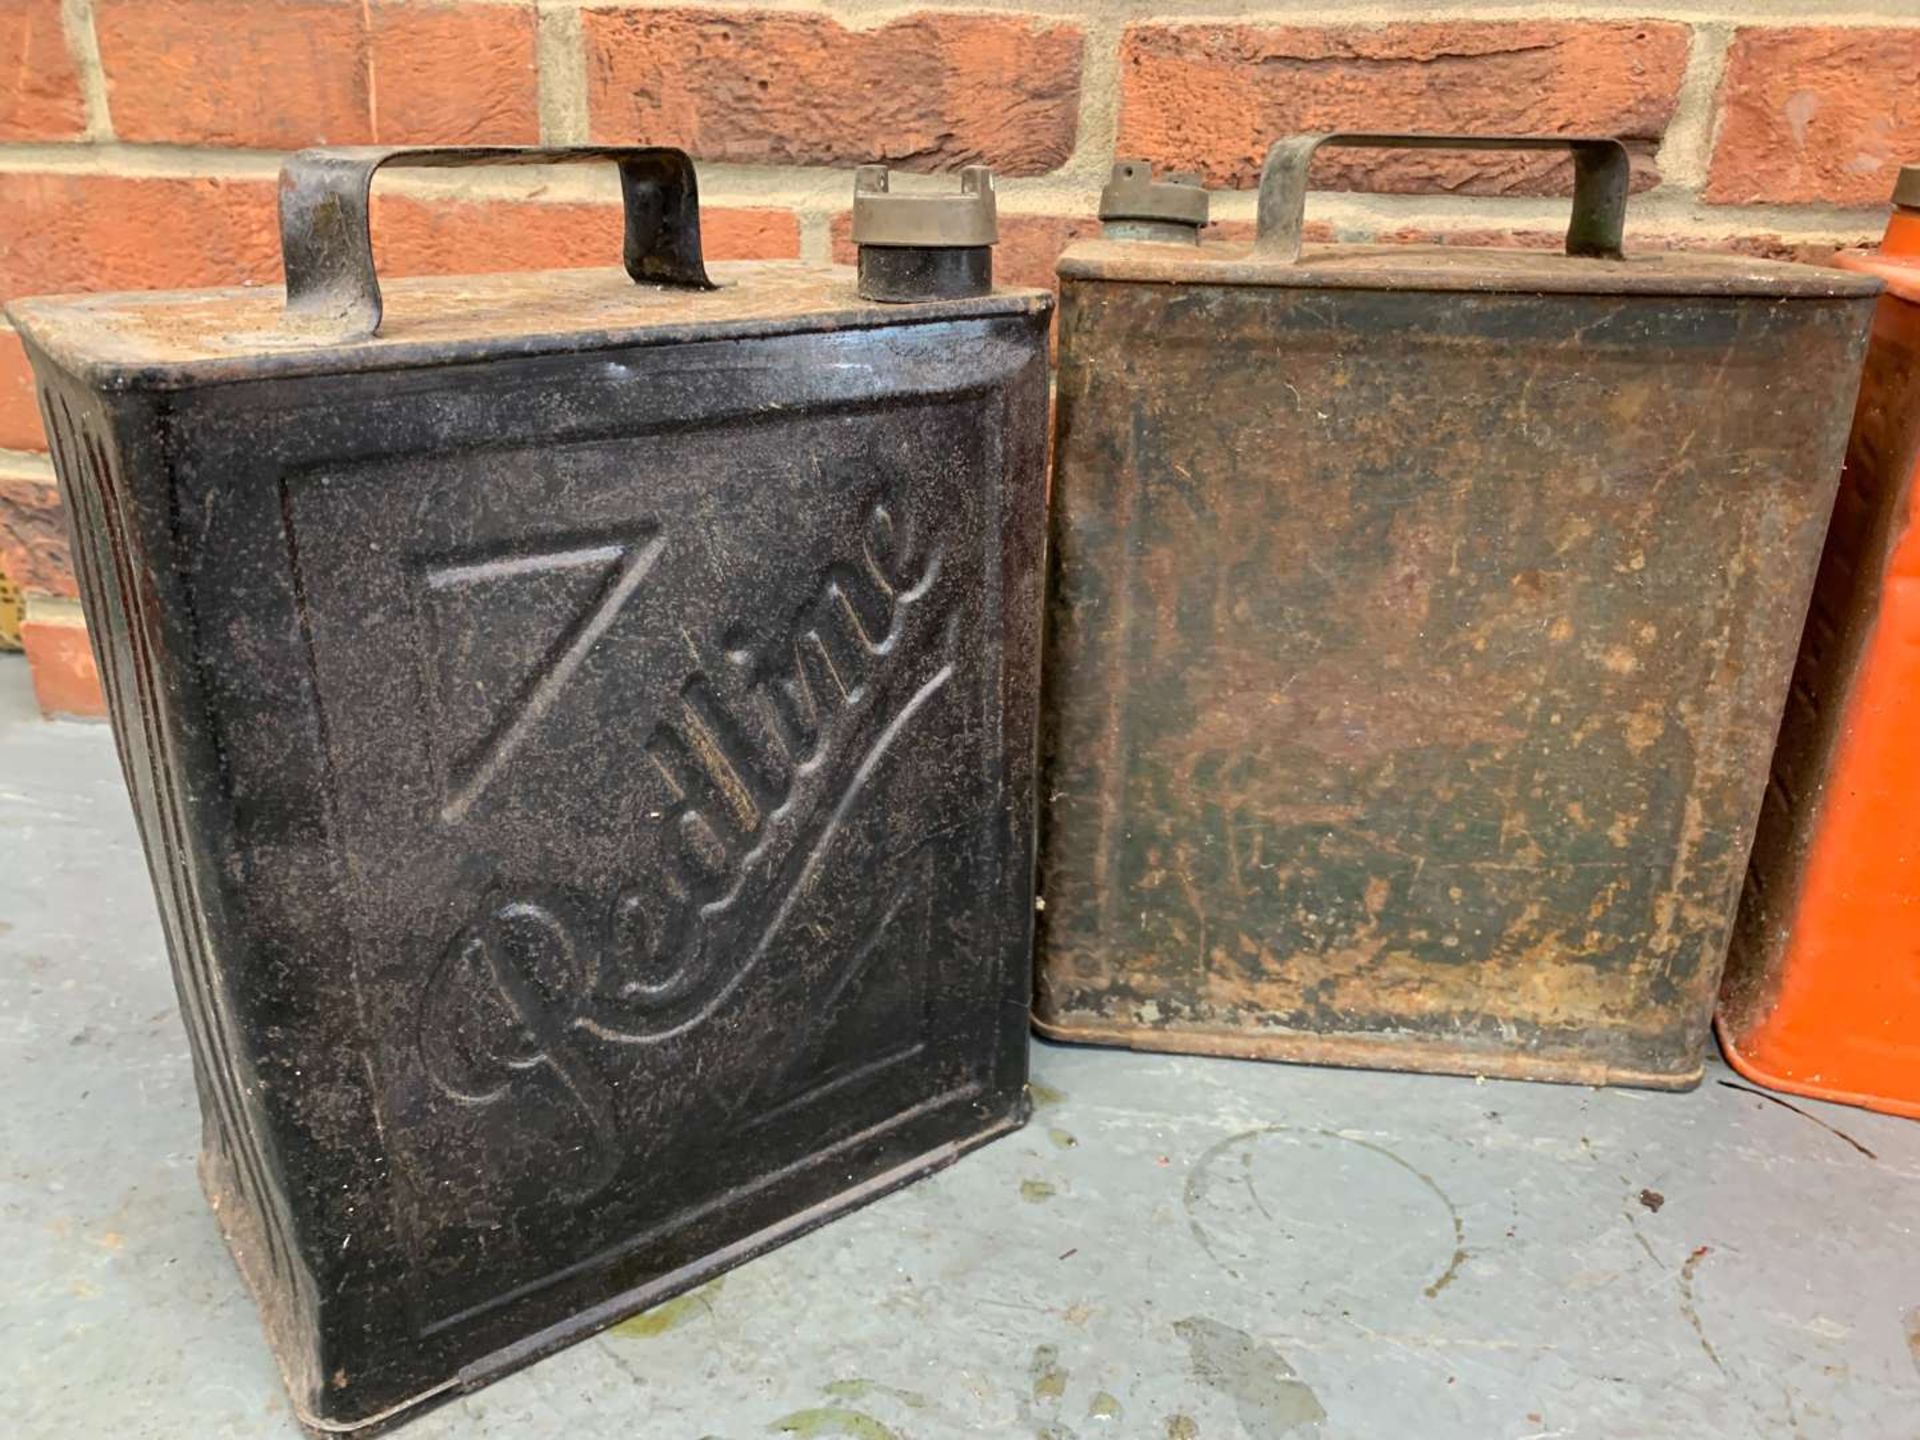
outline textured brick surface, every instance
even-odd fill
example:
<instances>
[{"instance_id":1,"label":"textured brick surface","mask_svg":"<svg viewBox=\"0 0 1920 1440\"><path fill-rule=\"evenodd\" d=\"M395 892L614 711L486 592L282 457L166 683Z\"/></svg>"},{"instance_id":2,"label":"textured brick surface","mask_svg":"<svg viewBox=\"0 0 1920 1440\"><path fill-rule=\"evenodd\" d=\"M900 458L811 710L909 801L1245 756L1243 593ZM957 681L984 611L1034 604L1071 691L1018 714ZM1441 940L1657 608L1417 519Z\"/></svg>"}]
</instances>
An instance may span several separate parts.
<instances>
[{"instance_id":1,"label":"textured brick surface","mask_svg":"<svg viewBox=\"0 0 1920 1440\"><path fill-rule=\"evenodd\" d=\"M62 291L190 287L280 281L280 266L274 186L266 179L226 181L0 172L0 208L14 223L0 231L0 297ZM375 249L387 273L446 273L619 264L621 219L616 204L452 200L376 192L374 208ZM703 239L710 259L791 257L798 253L798 222L790 212L775 209L707 207L702 212ZM7 354L0 349L0 415L4 415Z\"/></svg>"},{"instance_id":2,"label":"textured brick surface","mask_svg":"<svg viewBox=\"0 0 1920 1440\"><path fill-rule=\"evenodd\" d=\"M1836 28L1808 27L1739 30L1730 47L1722 89L1721 118L1704 196L1711 201L1879 205L1888 200L1901 162L1920 162L1920 28Z\"/></svg>"},{"instance_id":3,"label":"textured brick surface","mask_svg":"<svg viewBox=\"0 0 1920 1440\"><path fill-rule=\"evenodd\" d=\"M522 201L459 201L376 194L374 213L375 254L384 274L471 273L520 269L615 266L621 262L622 216L617 204ZM702 244L708 260L790 258L799 254L799 226L792 212L766 209L730 209L707 206L701 212Z\"/></svg>"},{"instance_id":4,"label":"textured brick surface","mask_svg":"<svg viewBox=\"0 0 1920 1440\"><path fill-rule=\"evenodd\" d=\"M768 164L839 165L878 159L916 170L985 162L1006 175L1033 175L1059 167L1071 151L1077 120L1082 37L1073 26L1024 17L918 14L857 32L824 15L735 10L589 10L583 15L593 138L611 142L637 138L689 147L702 158Z\"/></svg>"},{"instance_id":5,"label":"textured brick surface","mask_svg":"<svg viewBox=\"0 0 1920 1440\"><path fill-rule=\"evenodd\" d=\"M85 108L78 72L70 51L62 18L60 0L5 0L0 5L0 62L5 78L0 84L0 142L75 139L85 131Z\"/></svg>"},{"instance_id":6,"label":"textured brick surface","mask_svg":"<svg viewBox=\"0 0 1920 1440\"><path fill-rule=\"evenodd\" d=\"M0 172L0 211L8 220L0 229L0 298L63 291L185 287L279 280L279 266L275 195L272 181L141 178L42 172Z\"/></svg>"},{"instance_id":7,"label":"textured brick surface","mask_svg":"<svg viewBox=\"0 0 1920 1440\"><path fill-rule=\"evenodd\" d=\"M101 718L107 713L100 685L99 675L85 627L76 622L28 619L22 626L22 639L39 708L49 718Z\"/></svg>"},{"instance_id":8,"label":"textured brick surface","mask_svg":"<svg viewBox=\"0 0 1920 1440\"><path fill-rule=\"evenodd\" d=\"M317 143L368 143L371 139L364 9L355 0L95 0L96 28L115 132L122 140L288 148Z\"/></svg>"},{"instance_id":9,"label":"textured brick surface","mask_svg":"<svg viewBox=\"0 0 1920 1440\"><path fill-rule=\"evenodd\" d=\"M1125 33L1121 58L1121 151L1204 173L1211 183L1249 189L1271 142L1285 134L1339 129L1619 135L1650 154L1672 117L1687 56L1688 28L1671 23L1451 22L1322 27L1193 24L1136 26ZM1534 194L1563 188L1566 161L1534 154L1333 150L1317 158L1313 182L1320 188Z\"/></svg>"},{"instance_id":10,"label":"textured brick surface","mask_svg":"<svg viewBox=\"0 0 1920 1440\"><path fill-rule=\"evenodd\" d=\"M77 595L66 524L55 483L48 479L0 474L0 567L24 592L72 597Z\"/></svg>"},{"instance_id":11,"label":"textured brick surface","mask_svg":"<svg viewBox=\"0 0 1920 1440\"><path fill-rule=\"evenodd\" d=\"M370 83L373 134L382 144L535 144L540 138L534 13L530 7L493 4L434 5L405 0L375 5L371 12Z\"/></svg>"},{"instance_id":12,"label":"textured brick surface","mask_svg":"<svg viewBox=\"0 0 1920 1440\"><path fill-rule=\"evenodd\" d=\"M19 338L12 330L0 327L0 449L36 451L46 449L46 443L30 368Z\"/></svg>"},{"instance_id":13,"label":"textured brick surface","mask_svg":"<svg viewBox=\"0 0 1920 1440\"><path fill-rule=\"evenodd\" d=\"M439 4L414 0L96 0L96 26L114 130L123 140L285 149L320 143L534 143L539 137L534 15L529 5Z\"/></svg>"}]
</instances>

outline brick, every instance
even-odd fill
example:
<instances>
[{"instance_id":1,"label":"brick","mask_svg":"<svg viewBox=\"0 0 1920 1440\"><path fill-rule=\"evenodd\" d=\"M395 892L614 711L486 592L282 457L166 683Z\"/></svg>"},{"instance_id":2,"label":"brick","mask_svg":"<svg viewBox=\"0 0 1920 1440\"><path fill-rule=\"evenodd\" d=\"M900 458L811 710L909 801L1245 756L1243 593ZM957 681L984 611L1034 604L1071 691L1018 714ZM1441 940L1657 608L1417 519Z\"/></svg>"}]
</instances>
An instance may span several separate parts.
<instances>
[{"instance_id":1,"label":"brick","mask_svg":"<svg viewBox=\"0 0 1920 1440\"><path fill-rule=\"evenodd\" d=\"M533 144L540 140L535 15L530 7L484 4L436 5L388 2L371 9L372 130L382 144Z\"/></svg>"},{"instance_id":2,"label":"brick","mask_svg":"<svg viewBox=\"0 0 1920 1440\"><path fill-rule=\"evenodd\" d=\"M0 568L24 593L68 597L77 597L67 526L56 485L50 477L0 474Z\"/></svg>"},{"instance_id":3,"label":"brick","mask_svg":"<svg viewBox=\"0 0 1920 1440\"><path fill-rule=\"evenodd\" d=\"M1718 203L1826 203L1878 206L1888 201L1900 164L1920 159L1920 28L1837 28L1811 26L1773 29L1741 29L1732 40L1722 85L1720 118L1704 196Z\"/></svg>"},{"instance_id":4,"label":"brick","mask_svg":"<svg viewBox=\"0 0 1920 1440\"><path fill-rule=\"evenodd\" d=\"M616 266L620 263L622 228L618 204L493 200L451 200L376 193L374 211L376 257L383 274L473 273L525 269ZM701 220L703 251L708 260L791 258L799 254L798 218L785 210L702 207Z\"/></svg>"},{"instance_id":5,"label":"brick","mask_svg":"<svg viewBox=\"0 0 1920 1440\"><path fill-rule=\"evenodd\" d=\"M585 10L582 16L587 55L590 128L595 139L612 142L643 136L652 142L685 146L704 159L763 164L838 165L876 160L919 171L985 162L1004 175L1036 175L1058 168L1072 151L1077 121L1083 35L1072 26L1027 17L921 13L857 32L821 14L691 9Z\"/></svg>"},{"instance_id":6,"label":"brick","mask_svg":"<svg viewBox=\"0 0 1920 1440\"><path fill-rule=\"evenodd\" d=\"M59 0L0 0L0 53L9 80L0 90L0 142L81 139L86 129L85 105L78 71L68 45Z\"/></svg>"},{"instance_id":7,"label":"brick","mask_svg":"<svg viewBox=\"0 0 1920 1440\"><path fill-rule=\"evenodd\" d=\"M30 366L18 335L10 329L0 327L0 449L43 452L47 447Z\"/></svg>"},{"instance_id":8,"label":"brick","mask_svg":"<svg viewBox=\"0 0 1920 1440\"><path fill-rule=\"evenodd\" d=\"M1680 235L1647 237L1642 244L1651 248L1726 253L1763 259L1814 265L1828 265L1839 250L1876 243L1878 237L1877 226L1873 233L1862 233L1845 239L1816 241L1790 239L1775 233L1760 233L1731 236Z\"/></svg>"},{"instance_id":9,"label":"brick","mask_svg":"<svg viewBox=\"0 0 1920 1440\"><path fill-rule=\"evenodd\" d=\"M95 0L95 23L115 133L123 140L279 149L326 143L531 143L539 137L535 20L531 5L382 0Z\"/></svg>"},{"instance_id":10,"label":"brick","mask_svg":"<svg viewBox=\"0 0 1920 1440\"><path fill-rule=\"evenodd\" d=\"M709 208L702 211L701 219L703 248L706 258L712 260L794 259L800 254L800 230L798 218L789 211L762 208L742 209Z\"/></svg>"},{"instance_id":11,"label":"brick","mask_svg":"<svg viewBox=\"0 0 1920 1440\"><path fill-rule=\"evenodd\" d=\"M1034 216L1009 216L1000 220L1000 240L995 249L995 272L997 284L1053 288L1055 282L1055 270L1060 253L1072 243L1098 237L1101 229L1097 220Z\"/></svg>"},{"instance_id":12,"label":"brick","mask_svg":"<svg viewBox=\"0 0 1920 1440\"><path fill-rule=\"evenodd\" d=\"M1689 47L1688 27L1665 22L1442 22L1318 27L1175 24L1132 26L1122 38L1120 151L1179 168L1200 170L1212 184L1252 189L1270 142L1287 134L1337 130L1619 135L1636 151L1636 184L1655 182L1650 158L1672 117ZM1496 194L1557 193L1569 188L1568 160L1529 152L1386 151L1333 149L1316 158L1312 181L1317 188Z\"/></svg>"},{"instance_id":13,"label":"brick","mask_svg":"<svg viewBox=\"0 0 1920 1440\"><path fill-rule=\"evenodd\" d=\"M31 607L20 631L37 702L43 715L49 718L104 718L106 709L98 672L85 626L77 617L36 618Z\"/></svg>"},{"instance_id":14,"label":"brick","mask_svg":"<svg viewBox=\"0 0 1920 1440\"><path fill-rule=\"evenodd\" d=\"M0 297L12 298L36 293L209 286L247 282L276 283L281 278L273 181L130 177L48 172L0 172L0 211L8 220L0 229Z\"/></svg>"},{"instance_id":15,"label":"brick","mask_svg":"<svg viewBox=\"0 0 1920 1440\"><path fill-rule=\"evenodd\" d=\"M318 143L372 143L364 9L358 0L95 0L95 24L115 134L122 140L291 149Z\"/></svg>"},{"instance_id":16,"label":"brick","mask_svg":"<svg viewBox=\"0 0 1920 1440\"><path fill-rule=\"evenodd\" d=\"M1252 220L1215 220L1202 230L1202 242L1217 241L1234 244L1249 244L1256 238L1257 228ZM1334 239L1332 228L1326 221L1308 220L1303 227L1302 238L1305 243L1325 243Z\"/></svg>"},{"instance_id":17,"label":"brick","mask_svg":"<svg viewBox=\"0 0 1920 1440\"><path fill-rule=\"evenodd\" d=\"M248 283L275 284L281 277L274 184L269 180L137 178L43 172L0 172L0 209L12 224L0 230L0 296L86 290L191 288ZM386 274L446 273L619 264L621 230L617 204L427 198L377 190L374 205L375 249ZM709 207L702 209L703 242L709 259L790 258L799 254L799 223L793 213L780 209ZM0 352L0 426L10 416L17 337L6 333ZM10 433L25 433L23 418Z\"/></svg>"},{"instance_id":18,"label":"brick","mask_svg":"<svg viewBox=\"0 0 1920 1440\"><path fill-rule=\"evenodd\" d=\"M1212 221L1202 232L1203 243L1251 244L1257 236L1257 226L1253 220L1228 219ZM1329 221L1309 218L1302 227L1302 240L1308 244L1329 244L1342 239Z\"/></svg>"}]
</instances>

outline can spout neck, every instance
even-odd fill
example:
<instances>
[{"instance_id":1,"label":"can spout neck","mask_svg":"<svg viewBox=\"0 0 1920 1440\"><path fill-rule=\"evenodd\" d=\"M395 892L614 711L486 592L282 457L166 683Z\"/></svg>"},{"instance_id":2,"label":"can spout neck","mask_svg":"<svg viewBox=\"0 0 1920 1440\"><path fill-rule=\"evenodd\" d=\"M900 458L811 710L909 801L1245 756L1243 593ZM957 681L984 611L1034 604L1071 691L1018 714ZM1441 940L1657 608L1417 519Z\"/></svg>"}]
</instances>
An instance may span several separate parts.
<instances>
[{"instance_id":1,"label":"can spout neck","mask_svg":"<svg viewBox=\"0 0 1920 1440\"><path fill-rule=\"evenodd\" d=\"M1890 213L1887 226L1879 246L1879 252L1884 258L1920 259L1920 208L1895 205Z\"/></svg>"},{"instance_id":2,"label":"can spout neck","mask_svg":"<svg viewBox=\"0 0 1920 1440\"><path fill-rule=\"evenodd\" d=\"M1906 165L1900 169L1891 198L1891 212L1879 249L1881 256L1888 258L1920 258L1920 165Z\"/></svg>"}]
</instances>

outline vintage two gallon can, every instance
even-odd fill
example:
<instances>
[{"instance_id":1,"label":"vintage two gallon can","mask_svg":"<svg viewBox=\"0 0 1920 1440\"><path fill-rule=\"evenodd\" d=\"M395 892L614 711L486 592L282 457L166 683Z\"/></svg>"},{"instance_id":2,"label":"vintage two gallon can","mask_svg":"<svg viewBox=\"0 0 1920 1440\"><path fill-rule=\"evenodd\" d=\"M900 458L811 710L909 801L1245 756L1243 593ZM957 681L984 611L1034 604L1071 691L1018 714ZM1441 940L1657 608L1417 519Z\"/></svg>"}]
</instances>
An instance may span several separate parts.
<instances>
[{"instance_id":1,"label":"vintage two gallon can","mask_svg":"<svg viewBox=\"0 0 1920 1440\"><path fill-rule=\"evenodd\" d=\"M692 167L678 150L314 151L290 160L280 190L289 294L243 291L32 300L11 310L30 351L74 528L85 601L191 1032L206 1127L203 1175L307 1426L328 1432L375 1425L490 1378L922 1174L1024 1119L1049 299L1044 293L946 285L944 300L880 305L861 298L852 271L784 263L703 268ZM368 236L368 189L379 166L585 161L617 164L625 194L626 268L393 282L381 301ZM967 250L991 242L991 183L951 197Z\"/></svg>"},{"instance_id":2,"label":"vintage two gallon can","mask_svg":"<svg viewBox=\"0 0 1920 1440\"><path fill-rule=\"evenodd\" d=\"M1836 263L1886 283L1875 318L1839 492L1786 710L1721 992L1718 1029L1727 1057L1742 1073L1773 1088L1920 1118L1920 817L1920 752L1913 733L1920 700L1920 527L1914 524L1920 474L1920 166L1901 171L1885 238L1877 251L1842 254Z\"/></svg>"},{"instance_id":3,"label":"vintage two gallon can","mask_svg":"<svg viewBox=\"0 0 1920 1440\"><path fill-rule=\"evenodd\" d=\"M1057 1038L1253 1057L1659 1087L1693 1085L1840 457L1876 283L1859 275L1724 256L1621 253L1628 159L1616 141L1336 135L1282 140L1268 156L1252 245L1101 239L1065 253L1045 716L1038 1022ZM1566 252L1300 244L1308 161L1324 144L1570 148L1577 187ZM1183 211L1177 195L1144 204L1140 176L1116 176L1119 224L1162 226Z\"/></svg>"}]
</instances>

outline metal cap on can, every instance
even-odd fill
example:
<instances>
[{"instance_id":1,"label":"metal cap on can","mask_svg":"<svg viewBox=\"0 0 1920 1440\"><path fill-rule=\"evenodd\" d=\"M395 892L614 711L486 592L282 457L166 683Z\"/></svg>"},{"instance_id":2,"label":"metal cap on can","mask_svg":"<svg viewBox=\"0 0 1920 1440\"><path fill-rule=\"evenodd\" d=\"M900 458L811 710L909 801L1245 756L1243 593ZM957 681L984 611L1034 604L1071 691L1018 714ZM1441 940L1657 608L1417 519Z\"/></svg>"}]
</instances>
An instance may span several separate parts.
<instances>
[{"instance_id":1,"label":"metal cap on can","mask_svg":"<svg viewBox=\"0 0 1920 1440\"><path fill-rule=\"evenodd\" d=\"M922 248L957 248L989 246L997 242L997 216L991 170L984 166L968 166L959 171L959 193L894 193L890 187L890 171L883 165L863 165L856 170L851 234L855 245Z\"/></svg>"},{"instance_id":2,"label":"metal cap on can","mask_svg":"<svg viewBox=\"0 0 1920 1440\"><path fill-rule=\"evenodd\" d=\"M958 193L893 193L887 167L868 164L857 169L851 233L857 248L858 293L866 299L889 303L968 298L986 294L992 289L992 247L997 239L997 214L991 170L984 166L967 166L960 171Z\"/></svg>"},{"instance_id":3,"label":"metal cap on can","mask_svg":"<svg viewBox=\"0 0 1920 1440\"><path fill-rule=\"evenodd\" d=\"M1901 166L1892 195L1892 203L1903 208L1920 208L1920 164Z\"/></svg>"},{"instance_id":4,"label":"metal cap on can","mask_svg":"<svg viewBox=\"0 0 1920 1440\"><path fill-rule=\"evenodd\" d=\"M1161 240L1177 242L1197 240L1199 230L1209 222L1209 197L1197 174L1182 172L1167 174L1155 180L1151 163L1140 159L1120 159L1113 166L1110 179L1100 195L1099 215L1108 238Z\"/></svg>"}]
</instances>

